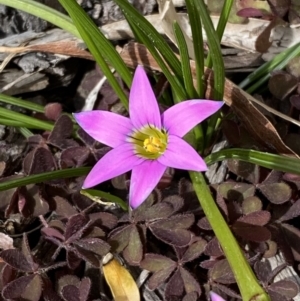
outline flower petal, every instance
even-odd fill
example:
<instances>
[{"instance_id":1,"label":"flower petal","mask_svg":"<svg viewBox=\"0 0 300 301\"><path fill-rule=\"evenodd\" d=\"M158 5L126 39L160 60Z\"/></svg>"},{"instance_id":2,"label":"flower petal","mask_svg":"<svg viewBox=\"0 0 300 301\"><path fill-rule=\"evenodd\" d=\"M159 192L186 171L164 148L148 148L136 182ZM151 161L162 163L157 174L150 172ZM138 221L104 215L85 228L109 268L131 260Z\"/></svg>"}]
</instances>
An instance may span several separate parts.
<instances>
[{"instance_id":1,"label":"flower petal","mask_svg":"<svg viewBox=\"0 0 300 301\"><path fill-rule=\"evenodd\" d=\"M171 167L179 169L187 170L200 171L207 171L207 166L205 162L192 146L190 145L182 139L178 137L173 135L168 135L168 143L167 148L164 153L164 154L160 156L157 160L162 164Z\"/></svg>"},{"instance_id":2,"label":"flower petal","mask_svg":"<svg viewBox=\"0 0 300 301\"><path fill-rule=\"evenodd\" d=\"M212 291L208 294L210 294L211 301L225 301L222 297Z\"/></svg>"},{"instance_id":3,"label":"flower petal","mask_svg":"<svg viewBox=\"0 0 300 301\"><path fill-rule=\"evenodd\" d=\"M133 126L129 118L107 111L96 110L94 111L90 111L78 113L73 114L78 124L93 138L98 141L111 147L116 147L124 143L126 140L127 135L133 131Z\"/></svg>"},{"instance_id":4,"label":"flower petal","mask_svg":"<svg viewBox=\"0 0 300 301\"><path fill-rule=\"evenodd\" d=\"M133 167L132 172L130 184L129 201L131 207L136 208L142 203L143 203L153 190L156 186L163 175L167 167L161 164L156 160L146 160L141 164L137 165Z\"/></svg>"},{"instance_id":5,"label":"flower petal","mask_svg":"<svg viewBox=\"0 0 300 301\"><path fill-rule=\"evenodd\" d=\"M161 127L161 118L157 101L149 81L146 73L142 67L138 66L135 72L132 84L130 91L129 102L129 111L131 120L134 126L138 129L143 127L148 124L153 125L160 129Z\"/></svg>"},{"instance_id":6,"label":"flower petal","mask_svg":"<svg viewBox=\"0 0 300 301\"><path fill-rule=\"evenodd\" d=\"M120 146L110 151L101 158L93 168L88 175L85 180L83 185L83 189L92 187L107 180L129 171L136 165L142 163L144 159L137 157L134 153L132 147L133 146L128 143Z\"/></svg>"},{"instance_id":7,"label":"flower petal","mask_svg":"<svg viewBox=\"0 0 300 301\"><path fill-rule=\"evenodd\" d=\"M182 137L189 131L199 123L205 119L219 110L225 102L220 101L200 100L187 100L189 101L184 101L173 106L164 112L161 117L162 122L162 126L167 130L169 134L178 136Z\"/></svg>"}]
</instances>

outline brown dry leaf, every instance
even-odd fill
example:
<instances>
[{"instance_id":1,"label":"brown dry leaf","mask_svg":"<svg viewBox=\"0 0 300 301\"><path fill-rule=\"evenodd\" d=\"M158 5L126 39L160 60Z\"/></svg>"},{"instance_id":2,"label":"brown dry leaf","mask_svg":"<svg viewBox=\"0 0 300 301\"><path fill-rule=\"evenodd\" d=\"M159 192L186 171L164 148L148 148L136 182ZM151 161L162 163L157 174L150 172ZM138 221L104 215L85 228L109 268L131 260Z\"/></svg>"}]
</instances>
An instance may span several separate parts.
<instances>
[{"instance_id":1,"label":"brown dry leaf","mask_svg":"<svg viewBox=\"0 0 300 301\"><path fill-rule=\"evenodd\" d=\"M140 301L140 295L139 290L136 283L126 268L119 263L119 261L113 258L107 263L105 263L106 256L103 260L103 270L104 276L114 298L114 301ZM109 253L109 257L113 256Z\"/></svg>"},{"instance_id":2,"label":"brown dry leaf","mask_svg":"<svg viewBox=\"0 0 300 301\"><path fill-rule=\"evenodd\" d=\"M225 85L224 100L226 104L232 108L250 134L260 143L272 151L281 154L298 157L290 148L286 146L280 137L272 123L251 103L256 103L263 107L263 104L244 91L228 79L225 79ZM140 64L151 70L162 71L154 59L145 46L137 43L129 43L119 52L126 65L133 68ZM206 99L213 99L213 73L211 69L206 68L205 76L207 81ZM191 61L191 66L193 75L195 78L195 66L194 61Z\"/></svg>"},{"instance_id":3,"label":"brown dry leaf","mask_svg":"<svg viewBox=\"0 0 300 301\"><path fill-rule=\"evenodd\" d=\"M13 55L28 52L43 52L57 54L65 55L69 56L82 58L86 59L93 60L92 56L89 52L85 50L80 48L77 41L71 40L65 39L67 40L61 41L48 42L43 44L37 44L24 46L14 47L0 46L0 52L15 54Z\"/></svg>"}]
</instances>

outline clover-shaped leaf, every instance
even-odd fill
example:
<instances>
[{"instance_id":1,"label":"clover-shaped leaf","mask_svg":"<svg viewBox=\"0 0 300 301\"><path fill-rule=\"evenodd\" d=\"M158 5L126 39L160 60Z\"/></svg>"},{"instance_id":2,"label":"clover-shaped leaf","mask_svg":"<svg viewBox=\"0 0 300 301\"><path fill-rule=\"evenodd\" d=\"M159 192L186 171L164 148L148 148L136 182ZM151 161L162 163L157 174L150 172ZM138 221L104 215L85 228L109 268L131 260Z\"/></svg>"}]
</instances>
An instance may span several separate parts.
<instances>
[{"instance_id":1,"label":"clover-shaped leaf","mask_svg":"<svg viewBox=\"0 0 300 301\"><path fill-rule=\"evenodd\" d=\"M153 234L158 238L168 244L176 246L181 247L187 246L191 241L193 235L188 229L194 222L194 215L190 214L180 215L173 216L165 220L161 220L151 223L150 227L149 227Z\"/></svg>"},{"instance_id":2,"label":"clover-shaped leaf","mask_svg":"<svg viewBox=\"0 0 300 301\"><path fill-rule=\"evenodd\" d=\"M290 199L292 191L291 190L290 186L283 182L280 183L266 184L259 185L258 187L265 197L271 202L275 204L282 204L286 202Z\"/></svg>"},{"instance_id":3,"label":"clover-shaped leaf","mask_svg":"<svg viewBox=\"0 0 300 301\"><path fill-rule=\"evenodd\" d=\"M140 236L138 232L138 230L136 226L132 225L131 227L128 244L123 253L124 257L130 265L139 265L140 261L142 260L143 254L143 247Z\"/></svg>"},{"instance_id":4,"label":"clover-shaped leaf","mask_svg":"<svg viewBox=\"0 0 300 301\"><path fill-rule=\"evenodd\" d=\"M176 262L168 258L168 257L156 254L152 254L148 253L150 254L145 254L145 255L144 259L140 262L140 267L149 271L153 272L153 274L148 281L148 285L149 289L154 290L166 280L176 268Z\"/></svg>"},{"instance_id":5,"label":"clover-shaped leaf","mask_svg":"<svg viewBox=\"0 0 300 301\"><path fill-rule=\"evenodd\" d=\"M217 261L209 271L209 277L212 281L224 284L231 284L236 282L234 276L227 260L225 259Z\"/></svg>"},{"instance_id":6,"label":"clover-shaped leaf","mask_svg":"<svg viewBox=\"0 0 300 301\"><path fill-rule=\"evenodd\" d=\"M270 231L266 228L261 226L242 222L240 221L236 221L231 227L234 232L239 236L247 240L255 242L264 242L270 239L271 239L271 235Z\"/></svg>"},{"instance_id":7,"label":"clover-shaped leaf","mask_svg":"<svg viewBox=\"0 0 300 301\"><path fill-rule=\"evenodd\" d=\"M299 292L299 288L297 284L294 282L290 280L281 280L271 284L268 288L268 292L273 291L271 292L275 292L281 295L286 298L291 299L295 297L296 297Z\"/></svg>"},{"instance_id":8,"label":"clover-shaped leaf","mask_svg":"<svg viewBox=\"0 0 300 301\"><path fill-rule=\"evenodd\" d=\"M242 201L248 197L253 196L255 192L255 188L253 185L244 183L226 182L219 185L217 190L219 194L220 194L226 199L229 201Z\"/></svg>"}]
</instances>

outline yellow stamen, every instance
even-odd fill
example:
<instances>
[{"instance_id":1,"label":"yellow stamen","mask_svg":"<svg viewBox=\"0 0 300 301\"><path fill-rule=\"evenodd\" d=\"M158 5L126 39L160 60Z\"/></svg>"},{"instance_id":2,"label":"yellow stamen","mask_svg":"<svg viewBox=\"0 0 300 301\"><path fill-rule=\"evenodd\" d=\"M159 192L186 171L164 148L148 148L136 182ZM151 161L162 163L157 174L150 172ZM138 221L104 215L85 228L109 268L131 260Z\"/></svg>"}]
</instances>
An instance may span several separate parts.
<instances>
[{"instance_id":1,"label":"yellow stamen","mask_svg":"<svg viewBox=\"0 0 300 301\"><path fill-rule=\"evenodd\" d=\"M165 149L165 145L160 138L152 137L154 136L149 136L149 138L145 139L143 145L144 145L144 149L148 152L156 154L156 153L160 153L161 151Z\"/></svg>"}]
</instances>

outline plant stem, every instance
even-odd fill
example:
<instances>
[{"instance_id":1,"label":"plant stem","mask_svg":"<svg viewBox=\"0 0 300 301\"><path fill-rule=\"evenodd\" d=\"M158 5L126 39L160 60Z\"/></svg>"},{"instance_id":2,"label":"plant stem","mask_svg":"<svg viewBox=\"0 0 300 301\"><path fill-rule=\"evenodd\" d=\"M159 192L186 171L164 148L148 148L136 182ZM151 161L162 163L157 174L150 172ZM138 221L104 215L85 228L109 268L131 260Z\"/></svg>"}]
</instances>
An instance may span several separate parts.
<instances>
[{"instance_id":1,"label":"plant stem","mask_svg":"<svg viewBox=\"0 0 300 301\"><path fill-rule=\"evenodd\" d=\"M233 272L241 293L243 300L248 301L252 300L269 301L269 297L259 284L257 279L247 261L235 238L231 232L228 226L211 195L211 193L202 173L189 171L189 173L193 183L194 188L202 208L221 246Z\"/></svg>"}]
</instances>

